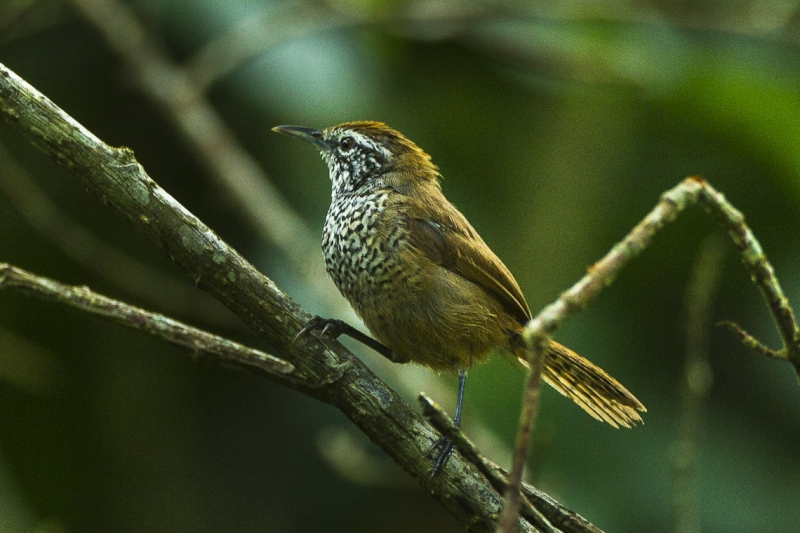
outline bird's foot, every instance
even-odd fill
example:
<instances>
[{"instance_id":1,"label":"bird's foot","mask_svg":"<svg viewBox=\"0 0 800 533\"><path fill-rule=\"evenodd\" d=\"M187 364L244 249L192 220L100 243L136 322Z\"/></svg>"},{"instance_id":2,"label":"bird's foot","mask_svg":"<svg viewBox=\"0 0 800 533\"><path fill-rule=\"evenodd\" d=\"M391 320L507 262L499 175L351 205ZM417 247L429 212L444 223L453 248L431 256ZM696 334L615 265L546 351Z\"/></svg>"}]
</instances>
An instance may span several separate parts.
<instances>
[{"instance_id":1,"label":"bird's foot","mask_svg":"<svg viewBox=\"0 0 800 533\"><path fill-rule=\"evenodd\" d=\"M319 316L316 316L310 320L306 324L293 339L293 343L301 336L314 330L321 330L318 336L320 339L326 335L336 339L342 335L346 335L371 348L388 359L393 362L406 362L404 361L398 361L391 350L379 342L348 324L342 320L330 318L326 319Z\"/></svg>"},{"instance_id":2,"label":"bird's foot","mask_svg":"<svg viewBox=\"0 0 800 533\"><path fill-rule=\"evenodd\" d=\"M442 435L430 448L427 453L428 457L436 458L431 472L430 479L433 479L437 474L447 463L455 448L450 438ZM437 455L437 450L440 450Z\"/></svg>"},{"instance_id":3,"label":"bird's foot","mask_svg":"<svg viewBox=\"0 0 800 533\"><path fill-rule=\"evenodd\" d=\"M305 334L315 330L321 330L318 337L323 337L328 333L332 338L336 339L341 335L347 332L347 328L352 328L342 320L330 318L326 319L319 316L316 316L308 321L302 329L297 334L293 339L293 343L297 341L298 338Z\"/></svg>"}]
</instances>

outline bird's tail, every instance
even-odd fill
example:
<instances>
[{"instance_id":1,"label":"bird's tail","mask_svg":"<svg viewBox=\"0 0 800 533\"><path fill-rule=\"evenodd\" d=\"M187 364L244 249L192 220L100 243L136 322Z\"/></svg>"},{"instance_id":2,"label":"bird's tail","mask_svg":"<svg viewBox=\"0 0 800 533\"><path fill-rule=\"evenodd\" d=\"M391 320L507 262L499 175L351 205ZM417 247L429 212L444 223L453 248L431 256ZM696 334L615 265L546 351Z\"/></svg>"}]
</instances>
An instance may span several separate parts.
<instances>
[{"instance_id":1,"label":"bird's tail","mask_svg":"<svg viewBox=\"0 0 800 533\"><path fill-rule=\"evenodd\" d=\"M620 426L628 428L643 421L637 411L646 412L646 408L622 385L600 368L563 345L551 340L546 357L542 376L545 381L563 395L571 399L594 418L608 423L616 428Z\"/></svg>"}]
</instances>

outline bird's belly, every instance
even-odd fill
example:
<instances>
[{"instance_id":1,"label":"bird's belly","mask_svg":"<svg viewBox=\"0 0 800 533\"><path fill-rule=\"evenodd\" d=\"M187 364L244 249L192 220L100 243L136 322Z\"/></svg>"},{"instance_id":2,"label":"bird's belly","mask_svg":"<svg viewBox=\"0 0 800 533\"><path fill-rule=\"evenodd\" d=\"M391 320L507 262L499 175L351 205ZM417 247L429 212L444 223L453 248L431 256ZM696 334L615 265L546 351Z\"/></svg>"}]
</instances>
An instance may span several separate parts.
<instances>
[{"instance_id":1,"label":"bird's belly","mask_svg":"<svg viewBox=\"0 0 800 533\"><path fill-rule=\"evenodd\" d=\"M358 300L351 300L352 305L376 339L392 349L397 360L414 362L438 370L462 370L486 359L494 347L507 348L509 334L514 326L508 315L494 306L479 287L443 269L432 274L423 268L407 266L406 270L397 275L390 289L378 287Z\"/></svg>"}]
</instances>

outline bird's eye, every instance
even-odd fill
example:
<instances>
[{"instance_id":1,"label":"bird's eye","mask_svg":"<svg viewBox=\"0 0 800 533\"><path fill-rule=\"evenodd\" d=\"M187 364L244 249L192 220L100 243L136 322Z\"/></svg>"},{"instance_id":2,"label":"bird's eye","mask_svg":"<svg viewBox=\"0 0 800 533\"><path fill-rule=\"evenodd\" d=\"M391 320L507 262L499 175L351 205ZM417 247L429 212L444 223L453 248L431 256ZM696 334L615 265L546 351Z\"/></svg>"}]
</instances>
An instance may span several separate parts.
<instances>
[{"instance_id":1,"label":"bird's eye","mask_svg":"<svg viewBox=\"0 0 800 533\"><path fill-rule=\"evenodd\" d=\"M340 144L341 148L345 151L349 151L353 146L354 145L354 141L352 137L345 137L341 140Z\"/></svg>"}]
</instances>

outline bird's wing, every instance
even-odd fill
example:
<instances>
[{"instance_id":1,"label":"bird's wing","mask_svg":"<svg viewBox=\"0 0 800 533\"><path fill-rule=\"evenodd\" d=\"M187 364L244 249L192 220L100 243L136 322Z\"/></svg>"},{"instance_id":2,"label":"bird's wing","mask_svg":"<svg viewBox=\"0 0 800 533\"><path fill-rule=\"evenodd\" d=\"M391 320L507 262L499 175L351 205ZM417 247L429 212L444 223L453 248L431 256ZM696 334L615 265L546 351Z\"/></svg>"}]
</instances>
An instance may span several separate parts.
<instances>
[{"instance_id":1,"label":"bird's wing","mask_svg":"<svg viewBox=\"0 0 800 533\"><path fill-rule=\"evenodd\" d=\"M410 244L419 250L433 262L471 282L475 283L497 298L508 312L522 324L531 319L531 313L519 286L510 271L488 247L463 215L442 196L442 202L433 209L420 204L409 208L406 213L409 227L408 237Z\"/></svg>"}]
</instances>

